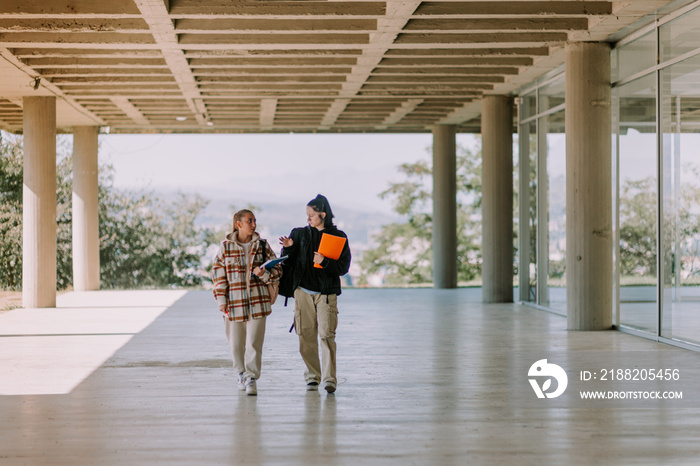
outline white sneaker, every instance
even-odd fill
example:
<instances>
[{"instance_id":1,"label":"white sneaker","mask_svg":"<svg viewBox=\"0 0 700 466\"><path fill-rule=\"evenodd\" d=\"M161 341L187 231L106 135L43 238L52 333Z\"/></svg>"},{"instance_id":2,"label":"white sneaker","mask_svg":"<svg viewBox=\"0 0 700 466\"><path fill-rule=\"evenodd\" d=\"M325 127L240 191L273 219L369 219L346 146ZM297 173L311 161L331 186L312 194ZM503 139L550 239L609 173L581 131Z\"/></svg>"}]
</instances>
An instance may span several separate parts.
<instances>
[{"instance_id":1,"label":"white sneaker","mask_svg":"<svg viewBox=\"0 0 700 466\"><path fill-rule=\"evenodd\" d=\"M257 394L256 381L254 378L247 378L245 382L245 390L247 395L252 396L256 396Z\"/></svg>"},{"instance_id":2,"label":"white sneaker","mask_svg":"<svg viewBox=\"0 0 700 466\"><path fill-rule=\"evenodd\" d=\"M315 381L311 381L307 383L307 391L314 391L318 390L319 383Z\"/></svg>"},{"instance_id":3,"label":"white sneaker","mask_svg":"<svg viewBox=\"0 0 700 466\"><path fill-rule=\"evenodd\" d=\"M242 372L238 374L237 384L238 390L242 391L246 390L244 373Z\"/></svg>"},{"instance_id":4,"label":"white sneaker","mask_svg":"<svg viewBox=\"0 0 700 466\"><path fill-rule=\"evenodd\" d=\"M332 382L326 382L324 385L324 387L328 394L331 394L335 392L336 390L336 384Z\"/></svg>"}]
</instances>

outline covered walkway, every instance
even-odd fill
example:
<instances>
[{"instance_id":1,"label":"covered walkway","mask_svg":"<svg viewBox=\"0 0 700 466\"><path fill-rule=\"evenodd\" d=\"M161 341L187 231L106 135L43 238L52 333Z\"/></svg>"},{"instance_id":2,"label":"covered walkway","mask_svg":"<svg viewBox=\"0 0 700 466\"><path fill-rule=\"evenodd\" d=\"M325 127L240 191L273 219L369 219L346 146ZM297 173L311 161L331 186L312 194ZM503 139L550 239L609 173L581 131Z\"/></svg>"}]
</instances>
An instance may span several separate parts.
<instances>
[{"instance_id":1,"label":"covered walkway","mask_svg":"<svg viewBox=\"0 0 700 466\"><path fill-rule=\"evenodd\" d=\"M0 313L0 458L3 465L36 464L104 465L117 464L425 464L696 464L700 455L697 387L700 379L699 354L613 331L583 332L566 330L566 318L515 304L482 304L480 289L349 290L341 296L338 341L339 388L335 395L305 391L296 337L288 333L292 311L277 304L268 322L263 371L256 398L237 391L218 312L208 291L75 292L59 296L57 310L21 309ZM574 400L583 384L576 373L603 358L612 365L680 369L682 381L663 385L667 390L684 390L684 399L664 402ZM567 392L558 399L537 399L528 381L528 368L539 358L561 365L569 375Z\"/></svg>"}]
</instances>

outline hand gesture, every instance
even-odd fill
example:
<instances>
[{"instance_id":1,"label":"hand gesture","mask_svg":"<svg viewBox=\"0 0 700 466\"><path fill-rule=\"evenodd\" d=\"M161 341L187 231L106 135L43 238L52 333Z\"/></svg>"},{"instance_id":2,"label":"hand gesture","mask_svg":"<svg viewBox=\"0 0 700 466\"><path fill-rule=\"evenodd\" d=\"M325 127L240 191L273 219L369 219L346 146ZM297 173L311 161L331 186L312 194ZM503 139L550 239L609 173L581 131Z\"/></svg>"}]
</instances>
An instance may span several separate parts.
<instances>
[{"instance_id":1,"label":"hand gesture","mask_svg":"<svg viewBox=\"0 0 700 466\"><path fill-rule=\"evenodd\" d=\"M253 270L253 272L254 274L259 277L263 277L263 276L265 272L264 268L262 268L259 266Z\"/></svg>"},{"instance_id":2,"label":"hand gesture","mask_svg":"<svg viewBox=\"0 0 700 466\"><path fill-rule=\"evenodd\" d=\"M283 236L279 238L279 243L285 247L287 248L292 246L294 243L294 242L291 238L284 236Z\"/></svg>"},{"instance_id":3,"label":"hand gesture","mask_svg":"<svg viewBox=\"0 0 700 466\"><path fill-rule=\"evenodd\" d=\"M317 252L314 252L314 257L313 262L320 265L323 261L325 258L326 257Z\"/></svg>"}]
</instances>

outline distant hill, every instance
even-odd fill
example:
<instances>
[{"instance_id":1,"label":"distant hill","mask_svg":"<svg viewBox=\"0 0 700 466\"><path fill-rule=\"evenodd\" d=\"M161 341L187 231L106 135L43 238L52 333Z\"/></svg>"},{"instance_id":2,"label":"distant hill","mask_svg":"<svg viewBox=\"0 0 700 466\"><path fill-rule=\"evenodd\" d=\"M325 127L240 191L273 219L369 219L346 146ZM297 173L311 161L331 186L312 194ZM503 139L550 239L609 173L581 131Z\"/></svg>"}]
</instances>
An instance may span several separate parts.
<instances>
[{"instance_id":1,"label":"distant hill","mask_svg":"<svg viewBox=\"0 0 700 466\"><path fill-rule=\"evenodd\" d=\"M380 212L372 212L355 209L340 205L332 205L335 216L335 224L348 235L353 253L354 258L359 258L359 253L371 246L371 236L375 234L380 230L381 226L399 220L398 216L390 215ZM284 203L266 202L257 203L255 212L258 222L258 231L269 240L274 250L280 250L277 239L281 236L289 234L292 228L306 225L305 202ZM201 192L199 194L210 202L207 207L198 218L198 224L205 227L230 231L233 213L233 208L238 209L248 207L244 204L238 202L235 198ZM178 191L156 190L154 194L166 201L177 198Z\"/></svg>"}]
</instances>

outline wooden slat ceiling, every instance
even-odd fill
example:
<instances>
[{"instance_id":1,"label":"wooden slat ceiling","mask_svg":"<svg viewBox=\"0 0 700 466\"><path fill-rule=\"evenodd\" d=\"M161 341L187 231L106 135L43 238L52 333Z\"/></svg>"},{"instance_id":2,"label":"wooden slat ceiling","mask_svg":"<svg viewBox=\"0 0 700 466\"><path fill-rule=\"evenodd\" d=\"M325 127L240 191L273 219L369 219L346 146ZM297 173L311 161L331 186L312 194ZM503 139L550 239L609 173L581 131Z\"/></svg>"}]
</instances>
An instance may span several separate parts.
<instances>
[{"instance_id":1,"label":"wooden slat ceiling","mask_svg":"<svg viewBox=\"0 0 700 466\"><path fill-rule=\"evenodd\" d=\"M563 63L563 45L570 40L602 40L666 4L669 0L605 1L255 1L207 0L1 0L0 5L0 129L22 132L22 96L51 95L58 96L58 127L68 132L73 125L107 125L112 133L237 132L426 132L435 124L457 124L462 131L477 130L481 96L490 93L509 93Z\"/></svg>"}]
</instances>

